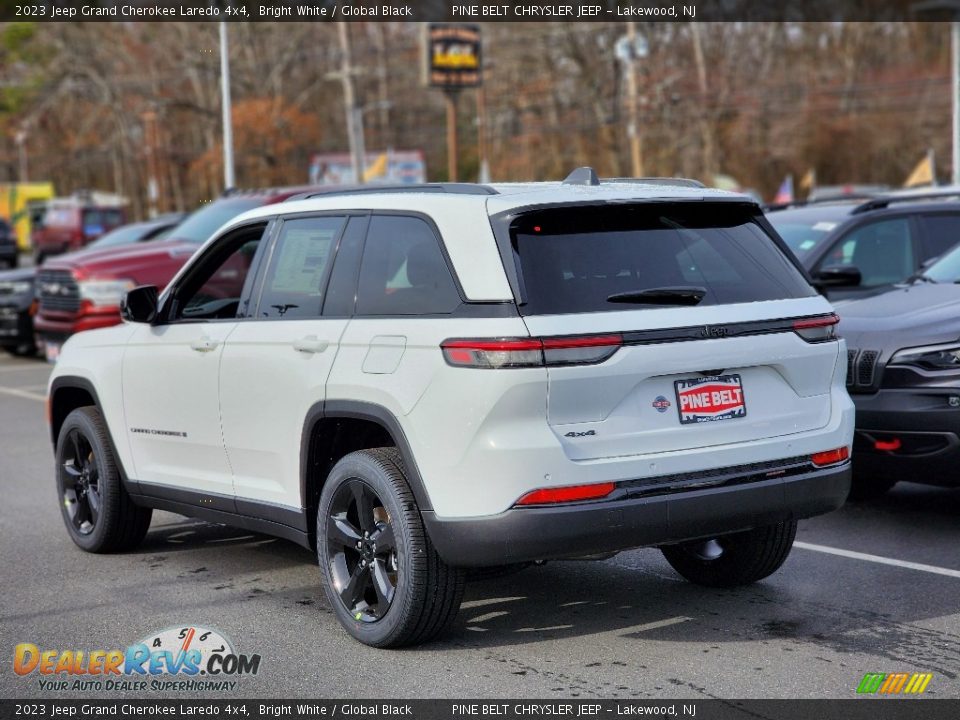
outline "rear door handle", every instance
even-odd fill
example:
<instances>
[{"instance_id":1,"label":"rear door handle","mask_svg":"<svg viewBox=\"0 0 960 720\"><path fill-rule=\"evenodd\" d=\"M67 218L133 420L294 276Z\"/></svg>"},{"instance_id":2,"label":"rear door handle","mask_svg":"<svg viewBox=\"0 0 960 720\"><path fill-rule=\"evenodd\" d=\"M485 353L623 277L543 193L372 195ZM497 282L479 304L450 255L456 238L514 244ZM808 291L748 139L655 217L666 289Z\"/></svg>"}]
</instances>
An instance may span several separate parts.
<instances>
[{"instance_id":1,"label":"rear door handle","mask_svg":"<svg viewBox=\"0 0 960 720\"><path fill-rule=\"evenodd\" d=\"M209 352L214 350L219 346L219 341L218 341L206 336L203 336L191 342L190 347L194 350L200 352Z\"/></svg>"},{"instance_id":2,"label":"rear door handle","mask_svg":"<svg viewBox=\"0 0 960 720\"><path fill-rule=\"evenodd\" d=\"M293 347L295 351L312 354L320 353L326 350L329 345L329 341L325 339L318 339L316 335L308 335L293 342Z\"/></svg>"}]
</instances>

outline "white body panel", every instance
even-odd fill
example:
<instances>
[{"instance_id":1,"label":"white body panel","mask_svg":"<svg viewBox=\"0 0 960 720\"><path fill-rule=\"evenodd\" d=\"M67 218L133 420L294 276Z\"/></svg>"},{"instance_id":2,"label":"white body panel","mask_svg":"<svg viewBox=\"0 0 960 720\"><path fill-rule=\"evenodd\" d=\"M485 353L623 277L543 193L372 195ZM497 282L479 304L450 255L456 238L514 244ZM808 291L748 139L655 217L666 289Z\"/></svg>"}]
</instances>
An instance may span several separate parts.
<instances>
[{"instance_id":1,"label":"white body panel","mask_svg":"<svg viewBox=\"0 0 960 720\"><path fill-rule=\"evenodd\" d=\"M134 461L128 470L138 481L228 496L233 496L233 478L223 445L220 419L219 374L224 342L237 325L232 322L211 322L160 326L136 325L123 352L123 402L126 433Z\"/></svg>"},{"instance_id":2,"label":"white body panel","mask_svg":"<svg viewBox=\"0 0 960 720\"><path fill-rule=\"evenodd\" d=\"M219 386L224 444L234 479L236 497L300 509L300 447L304 419L312 405L323 400L326 381L338 351L339 342L347 320L252 321L240 323L227 342L223 352Z\"/></svg>"}]
</instances>

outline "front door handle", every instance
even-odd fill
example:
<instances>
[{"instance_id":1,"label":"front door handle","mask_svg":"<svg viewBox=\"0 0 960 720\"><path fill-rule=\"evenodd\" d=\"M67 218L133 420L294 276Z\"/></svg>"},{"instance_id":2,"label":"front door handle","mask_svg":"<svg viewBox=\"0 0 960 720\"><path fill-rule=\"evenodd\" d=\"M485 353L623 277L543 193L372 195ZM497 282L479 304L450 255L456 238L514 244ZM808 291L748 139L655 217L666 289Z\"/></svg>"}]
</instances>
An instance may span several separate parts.
<instances>
[{"instance_id":1,"label":"front door handle","mask_svg":"<svg viewBox=\"0 0 960 720\"><path fill-rule=\"evenodd\" d=\"M293 342L293 347L295 351L312 354L320 353L326 350L329 345L329 341L325 339L318 339L316 335L308 335Z\"/></svg>"},{"instance_id":2,"label":"front door handle","mask_svg":"<svg viewBox=\"0 0 960 720\"><path fill-rule=\"evenodd\" d=\"M207 336L203 336L191 342L190 347L194 350L200 352L209 352L214 350L219 346L219 341L213 339Z\"/></svg>"}]
</instances>

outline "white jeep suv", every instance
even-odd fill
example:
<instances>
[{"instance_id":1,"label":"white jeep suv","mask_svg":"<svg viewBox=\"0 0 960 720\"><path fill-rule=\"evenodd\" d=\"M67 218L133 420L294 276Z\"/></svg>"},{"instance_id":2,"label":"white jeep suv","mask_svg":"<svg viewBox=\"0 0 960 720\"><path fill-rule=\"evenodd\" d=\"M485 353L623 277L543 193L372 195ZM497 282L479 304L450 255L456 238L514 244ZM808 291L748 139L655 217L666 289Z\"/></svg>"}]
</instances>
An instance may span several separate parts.
<instances>
[{"instance_id":1,"label":"white jeep suv","mask_svg":"<svg viewBox=\"0 0 960 720\"><path fill-rule=\"evenodd\" d=\"M578 169L563 183L373 187L303 196L242 214L214 234L163 291L136 287L124 302L125 325L74 335L64 347L48 390L62 516L73 542L91 553L132 548L145 536L153 507L276 535L316 549L327 597L342 625L359 641L382 648L428 641L449 625L457 613L467 569L514 565L555 558L603 557L628 548L658 545L677 572L695 583L728 587L765 578L783 563L792 546L798 519L836 509L848 494L854 409L845 389L845 348L835 334L837 319L751 199L680 180L599 181L591 169Z\"/></svg>"}]
</instances>

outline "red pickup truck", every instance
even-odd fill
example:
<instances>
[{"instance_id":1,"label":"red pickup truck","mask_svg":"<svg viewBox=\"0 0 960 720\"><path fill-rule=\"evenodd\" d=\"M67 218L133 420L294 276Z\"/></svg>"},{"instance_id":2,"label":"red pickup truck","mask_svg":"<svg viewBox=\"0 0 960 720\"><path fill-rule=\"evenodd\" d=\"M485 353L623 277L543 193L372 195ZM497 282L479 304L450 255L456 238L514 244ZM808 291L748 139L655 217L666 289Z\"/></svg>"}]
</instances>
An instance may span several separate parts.
<instances>
[{"instance_id":1,"label":"red pickup truck","mask_svg":"<svg viewBox=\"0 0 960 720\"><path fill-rule=\"evenodd\" d=\"M101 198L101 193L81 194L73 197L52 199L48 203L40 225L31 232L31 240L36 256L36 264L39 265L52 256L78 250L109 231L126 223L126 211L119 205L120 197L112 201Z\"/></svg>"},{"instance_id":2,"label":"red pickup truck","mask_svg":"<svg viewBox=\"0 0 960 720\"><path fill-rule=\"evenodd\" d=\"M48 360L54 362L64 341L75 332L115 325L121 322L119 303L127 290L139 285L154 285L162 289L202 243L226 222L241 213L256 207L282 201L296 194L313 191L320 192L323 188L298 187L251 191L235 191L197 210L171 231L169 238L148 243L87 252L78 257L51 258L38 269L36 280L36 291L40 306L34 321L35 330Z\"/></svg>"}]
</instances>

